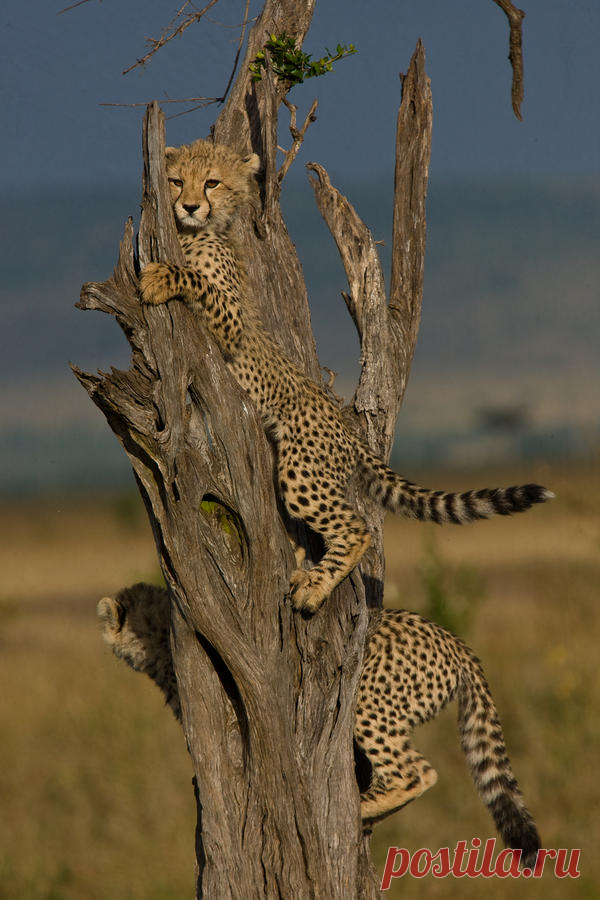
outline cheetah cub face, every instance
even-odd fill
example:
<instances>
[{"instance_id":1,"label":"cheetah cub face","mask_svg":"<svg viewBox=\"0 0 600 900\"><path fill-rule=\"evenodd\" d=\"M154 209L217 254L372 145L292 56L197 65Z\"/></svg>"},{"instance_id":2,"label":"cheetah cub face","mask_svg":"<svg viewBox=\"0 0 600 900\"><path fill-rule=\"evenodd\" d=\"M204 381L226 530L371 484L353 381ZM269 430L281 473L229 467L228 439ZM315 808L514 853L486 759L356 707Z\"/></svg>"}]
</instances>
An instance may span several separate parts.
<instances>
[{"instance_id":1,"label":"cheetah cub face","mask_svg":"<svg viewBox=\"0 0 600 900\"><path fill-rule=\"evenodd\" d=\"M178 148L167 147L165 151L167 172L178 230L186 232L210 231L214 233L222 233L227 231L237 210L245 200L252 199L254 177L260 166L259 157L255 154L241 158L226 146L213 143L209 141L200 140Z\"/></svg>"}]
</instances>

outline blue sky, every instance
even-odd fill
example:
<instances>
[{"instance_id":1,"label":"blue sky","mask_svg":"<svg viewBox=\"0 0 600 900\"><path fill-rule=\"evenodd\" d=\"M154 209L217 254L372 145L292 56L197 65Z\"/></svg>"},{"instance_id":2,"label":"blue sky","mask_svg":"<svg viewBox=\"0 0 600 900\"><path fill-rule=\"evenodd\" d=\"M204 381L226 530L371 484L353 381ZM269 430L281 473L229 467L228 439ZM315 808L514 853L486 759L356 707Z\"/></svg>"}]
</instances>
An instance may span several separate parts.
<instances>
[{"instance_id":1,"label":"blue sky","mask_svg":"<svg viewBox=\"0 0 600 900\"><path fill-rule=\"evenodd\" d=\"M318 120L309 133L301 160L318 159L339 179L390 172L399 88L398 72L405 70L419 35L424 41L434 97L434 133L432 176L497 173L571 176L597 174L600 157L600 53L600 4L595 0L521 0L525 11L525 82L524 123L519 123L511 113L507 22L493 0L465 0L452 4L444 0L317 0L315 18L304 47L315 55L339 42L356 44L359 54L339 63L334 73L294 89L291 98L303 110L316 95L320 103ZM145 36L157 36L181 3L162 0L92 0L62 15L56 15L66 0L4 0L0 17L0 85L6 133L1 145L0 189L52 183L86 184L138 180L141 109L102 107L103 102L129 103L162 98L220 94L226 81L239 32L234 26L241 21L242 0L222 0L203 22L166 47L144 68L123 76L120 72L145 53ZM214 107L169 121L168 141L176 144L206 134L218 110Z\"/></svg>"},{"instance_id":2,"label":"blue sky","mask_svg":"<svg viewBox=\"0 0 600 900\"><path fill-rule=\"evenodd\" d=\"M318 160L382 239L390 238L395 126L400 94L399 72L406 71L418 37L423 38L434 99L434 126L428 214L428 246L422 326L401 425L420 415L418 428L430 428L443 411L469 419L478 406L526 401L547 422L562 422L566 417L597 426L597 414L580 389L585 382L589 396L600 391L594 340L599 272L593 249L595 219L589 210L598 194L600 150L600 4L595 0L524 0L525 95L522 124L511 113L507 19L492 0L320 0L304 48L315 56L339 43L355 43L359 53L340 62L331 73L292 90L301 117L316 95L319 114L287 179L302 182L311 218L300 210L297 185L284 196L286 217L309 280L313 323L322 361L336 366L340 394L355 373L359 349L352 325L342 309L339 291L346 286L336 251L312 203L302 164ZM104 421L68 370L69 358L88 370L126 364L130 353L114 321L73 309L82 281L108 277L125 218L137 212L141 169L141 122L145 108L108 108L101 103L129 103L223 93L239 36L244 0L220 0L207 19L164 48L146 67L123 76L122 71L145 53L145 37L157 37L184 0L92 0L59 16L63 0L4 0L0 7L0 94L4 115L0 165L2 305L4 383L0 387L0 456L6 485L14 482L14 471L47 487L69 472L92 477L106 467L126 473L126 460ZM519 254L511 253L509 269L515 284L499 298L493 285L473 285L472 252L481 252L481 241L460 238L475 190L507 184L508 222L498 234L519 230L525 209L531 229ZM167 141L176 145L206 135L219 110L212 107L167 121ZM447 336L482 341L490 353L475 378L460 370L463 355ZM499 211L497 202L482 230L490 258L500 267L505 263L492 227ZM527 335L515 347L513 364L493 381L493 370L503 366L501 333ZM24 254L32 227L50 231L23 278ZM315 267L308 240L321 234L331 253ZM448 245L453 248L451 271L434 269ZM448 303L448 297L460 298L466 283L474 305ZM531 225L531 196L540 198L540 218ZM288 145L287 114L283 110L279 142ZM447 189L456 199L448 210L442 200ZM251 0L252 15L262 8L262 0ZM75 189L44 194L43 187Z\"/></svg>"}]
</instances>

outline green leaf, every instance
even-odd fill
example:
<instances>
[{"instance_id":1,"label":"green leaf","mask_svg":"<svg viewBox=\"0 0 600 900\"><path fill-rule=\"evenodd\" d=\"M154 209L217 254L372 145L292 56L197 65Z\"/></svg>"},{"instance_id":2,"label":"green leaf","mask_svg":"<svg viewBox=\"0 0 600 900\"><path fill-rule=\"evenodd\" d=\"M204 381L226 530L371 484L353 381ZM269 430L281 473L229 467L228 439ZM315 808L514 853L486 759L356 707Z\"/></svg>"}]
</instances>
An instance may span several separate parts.
<instances>
[{"instance_id":1,"label":"green leaf","mask_svg":"<svg viewBox=\"0 0 600 900\"><path fill-rule=\"evenodd\" d=\"M320 76L332 70L333 63L357 51L351 43L348 48L341 44L337 45L335 55L326 47L326 55L315 61L300 48L296 47L294 37L284 34L279 36L272 34L266 43L264 49L268 50L271 56L271 63L273 71L281 80L290 82L290 86L302 83L307 78ZM249 67L254 80L261 80L261 67L265 67L265 54L262 50L257 53L254 61Z\"/></svg>"}]
</instances>

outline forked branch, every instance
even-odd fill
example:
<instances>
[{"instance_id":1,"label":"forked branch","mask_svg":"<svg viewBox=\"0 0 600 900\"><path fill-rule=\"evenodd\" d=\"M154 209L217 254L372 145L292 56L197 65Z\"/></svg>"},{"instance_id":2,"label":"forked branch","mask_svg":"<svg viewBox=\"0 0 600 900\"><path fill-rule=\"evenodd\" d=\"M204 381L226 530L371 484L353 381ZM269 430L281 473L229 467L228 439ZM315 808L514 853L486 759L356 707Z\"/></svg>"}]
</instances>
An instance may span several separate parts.
<instances>
[{"instance_id":1,"label":"forked branch","mask_svg":"<svg viewBox=\"0 0 600 900\"><path fill-rule=\"evenodd\" d=\"M285 151L282 147L278 148L284 153L284 160L277 174L279 184L281 184L301 147L308 127L316 120L316 111L318 104L317 98L314 100L306 117L300 129L297 128L297 107L284 97L282 101L290 113L290 123L289 128L293 143L289 150Z\"/></svg>"}]
</instances>

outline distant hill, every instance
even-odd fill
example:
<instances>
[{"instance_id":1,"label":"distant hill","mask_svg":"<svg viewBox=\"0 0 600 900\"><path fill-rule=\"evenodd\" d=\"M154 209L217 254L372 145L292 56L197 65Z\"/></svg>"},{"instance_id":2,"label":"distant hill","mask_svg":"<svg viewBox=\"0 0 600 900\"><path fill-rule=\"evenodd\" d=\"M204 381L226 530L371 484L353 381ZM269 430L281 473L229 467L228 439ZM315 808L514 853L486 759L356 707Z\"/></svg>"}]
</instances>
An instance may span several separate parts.
<instances>
[{"instance_id":1,"label":"distant hill","mask_svg":"<svg viewBox=\"0 0 600 900\"><path fill-rule=\"evenodd\" d=\"M501 178L481 181L432 182L428 198L428 227L423 316L418 353L426 365L438 371L482 369L502 373L519 358L528 367L552 368L577 361L597 362L597 339L600 332L600 184L516 183ZM339 320L339 291L346 286L335 250L324 225L311 207L311 193L294 188L289 208L297 207L290 229L306 264L305 271L312 299L313 318L324 330ZM392 207L391 184L354 184L349 197L377 239L386 241L381 253L386 271L389 267Z\"/></svg>"},{"instance_id":2,"label":"distant hill","mask_svg":"<svg viewBox=\"0 0 600 900\"><path fill-rule=\"evenodd\" d=\"M422 322L411 378L400 420L395 463L400 466L413 461L462 465L520 457L587 454L600 445L600 184L549 180L537 182L495 178L484 180L431 182L428 198L428 230ZM349 397L358 362L358 344L338 291L346 287L343 272L324 225L310 206L310 195L297 202L296 185L287 203L289 227L305 266L321 360L340 373L341 392ZM391 184L369 183L346 186L347 194L378 240L386 241L381 254L388 278L392 211ZM500 426L516 409L520 412L520 424Z\"/></svg>"},{"instance_id":3,"label":"distant hill","mask_svg":"<svg viewBox=\"0 0 600 900\"><path fill-rule=\"evenodd\" d=\"M411 381L400 422L402 465L412 460L463 463L496 456L582 453L599 443L600 366L597 359L600 330L600 184L542 181L537 183L499 179L431 183L428 204L428 244L422 326ZM116 324L106 316L74 310L82 281L106 279L114 267L119 239L127 216L138 212L139 197L135 185L110 189L21 191L0 197L1 226L3 351L0 357L1 381L0 490L34 489L127 478L127 462L115 439L68 370L69 359L86 368L128 365L129 349ZM295 180L286 185L283 202L288 227L303 262L321 361L338 372L337 390L349 397L358 368L358 343L339 292L347 287L336 249L316 209L309 184ZM392 208L391 184L376 180L340 185L379 240L385 241L382 257L387 276ZM505 427L515 409L520 410L520 422ZM34 234L35 254L26 248Z\"/></svg>"}]
</instances>

